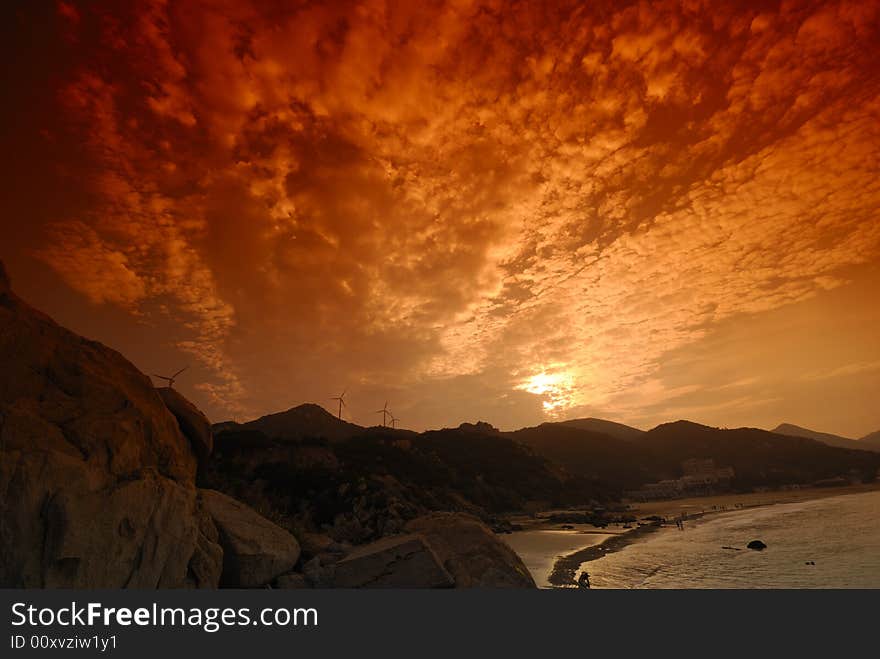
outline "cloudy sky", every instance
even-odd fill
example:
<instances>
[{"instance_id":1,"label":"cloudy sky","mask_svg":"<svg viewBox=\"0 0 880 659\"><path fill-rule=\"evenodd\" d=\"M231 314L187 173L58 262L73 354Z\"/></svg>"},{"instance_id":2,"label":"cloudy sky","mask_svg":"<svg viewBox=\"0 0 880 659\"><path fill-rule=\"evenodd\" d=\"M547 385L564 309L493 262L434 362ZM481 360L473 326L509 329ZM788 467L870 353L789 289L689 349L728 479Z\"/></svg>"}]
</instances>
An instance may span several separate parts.
<instances>
[{"instance_id":1,"label":"cloudy sky","mask_svg":"<svg viewBox=\"0 0 880 659\"><path fill-rule=\"evenodd\" d=\"M835 2L477 2L156 1L9 3L5 30L12 89L4 106L3 223L0 250L18 293L68 327L115 347L147 373L190 368L177 385L214 419L244 419L311 400L333 408L330 397L348 388L348 419L371 425L386 398L404 426L419 429L484 419L504 429L572 416L600 416L645 427L681 417L720 426L774 426L782 420L855 437L880 428L880 3L858 0Z\"/></svg>"}]
</instances>

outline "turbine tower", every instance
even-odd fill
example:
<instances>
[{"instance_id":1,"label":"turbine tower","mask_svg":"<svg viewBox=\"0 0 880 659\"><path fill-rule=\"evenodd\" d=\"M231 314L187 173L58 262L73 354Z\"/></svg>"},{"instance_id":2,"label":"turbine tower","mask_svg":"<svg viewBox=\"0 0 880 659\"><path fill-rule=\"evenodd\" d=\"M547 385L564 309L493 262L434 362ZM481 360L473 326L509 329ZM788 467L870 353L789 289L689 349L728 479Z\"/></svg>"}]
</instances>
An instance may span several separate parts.
<instances>
[{"instance_id":1,"label":"turbine tower","mask_svg":"<svg viewBox=\"0 0 880 659\"><path fill-rule=\"evenodd\" d=\"M386 401L384 407L380 410L375 411L375 413L379 413L383 414L383 418L382 425L383 427L386 426L386 419L390 414L389 410L387 409L388 401Z\"/></svg>"},{"instance_id":2,"label":"turbine tower","mask_svg":"<svg viewBox=\"0 0 880 659\"><path fill-rule=\"evenodd\" d=\"M341 396L334 397L330 400L338 401L339 405L338 406L338 417L341 421L341 416L342 410L345 405L344 397L347 391L347 389L342 392Z\"/></svg>"},{"instance_id":3,"label":"turbine tower","mask_svg":"<svg viewBox=\"0 0 880 659\"><path fill-rule=\"evenodd\" d=\"M169 388L173 388L173 385L177 377L189 367L187 366L186 366L175 373L171 376L166 376L155 374L153 374L153 378L154 377L167 381Z\"/></svg>"}]
</instances>

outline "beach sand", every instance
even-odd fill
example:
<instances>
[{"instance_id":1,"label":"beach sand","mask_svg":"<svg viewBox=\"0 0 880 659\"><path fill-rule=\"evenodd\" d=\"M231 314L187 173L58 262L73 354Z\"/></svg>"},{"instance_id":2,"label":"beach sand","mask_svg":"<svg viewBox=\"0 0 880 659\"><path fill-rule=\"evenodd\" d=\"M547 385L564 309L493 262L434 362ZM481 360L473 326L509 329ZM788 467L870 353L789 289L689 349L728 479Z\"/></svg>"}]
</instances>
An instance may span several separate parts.
<instances>
[{"instance_id":1,"label":"beach sand","mask_svg":"<svg viewBox=\"0 0 880 659\"><path fill-rule=\"evenodd\" d=\"M661 527L656 524L643 524L627 530L616 524L600 530L588 525L577 525L571 530L560 530L560 524L551 524L535 518L526 524L527 530L512 534L504 538L521 557L534 576L539 587L575 587L578 574L583 564L619 550L649 535ZM814 488L710 496L646 502L630 502L630 512L639 520L652 516L664 517L672 525L677 518L684 518L684 525L690 519L748 508L804 501L880 490L880 483L838 487ZM557 541L548 534L557 534L562 539Z\"/></svg>"},{"instance_id":2,"label":"beach sand","mask_svg":"<svg viewBox=\"0 0 880 659\"><path fill-rule=\"evenodd\" d=\"M534 578L538 587L544 588L555 585L548 580L555 563L586 548L602 544L616 535L595 528L589 525L574 525L574 529L560 529L558 524L550 528L535 528L506 535L500 536L520 557Z\"/></svg>"},{"instance_id":3,"label":"beach sand","mask_svg":"<svg viewBox=\"0 0 880 659\"><path fill-rule=\"evenodd\" d=\"M703 513L713 513L745 508L783 503L790 503L880 490L880 483L871 483L838 487L808 488L740 494L727 494L721 495L646 502L631 502L630 507L634 515L639 519L655 515L668 518L670 522L679 515L690 516Z\"/></svg>"}]
</instances>

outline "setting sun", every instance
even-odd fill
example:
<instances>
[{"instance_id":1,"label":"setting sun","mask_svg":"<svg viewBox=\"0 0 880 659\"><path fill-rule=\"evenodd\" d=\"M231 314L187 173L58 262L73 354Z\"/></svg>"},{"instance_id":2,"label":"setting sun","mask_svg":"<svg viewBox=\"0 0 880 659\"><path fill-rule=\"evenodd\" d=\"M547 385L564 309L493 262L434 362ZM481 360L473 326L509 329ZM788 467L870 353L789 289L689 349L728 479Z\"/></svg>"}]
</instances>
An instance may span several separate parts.
<instances>
[{"instance_id":1,"label":"setting sun","mask_svg":"<svg viewBox=\"0 0 880 659\"><path fill-rule=\"evenodd\" d=\"M552 416L560 413L576 404L575 396L576 390L576 379L571 372L563 370L555 371L542 370L542 371L526 379L518 388L541 397L544 411Z\"/></svg>"}]
</instances>

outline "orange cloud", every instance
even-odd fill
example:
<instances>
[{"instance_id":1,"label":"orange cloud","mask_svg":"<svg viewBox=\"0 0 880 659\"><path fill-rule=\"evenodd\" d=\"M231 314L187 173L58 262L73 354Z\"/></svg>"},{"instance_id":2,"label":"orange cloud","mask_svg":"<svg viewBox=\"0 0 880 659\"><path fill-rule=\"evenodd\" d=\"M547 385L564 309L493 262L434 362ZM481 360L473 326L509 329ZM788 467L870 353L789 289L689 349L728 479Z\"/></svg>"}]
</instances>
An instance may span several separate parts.
<instances>
[{"instance_id":1,"label":"orange cloud","mask_svg":"<svg viewBox=\"0 0 880 659\"><path fill-rule=\"evenodd\" d=\"M878 39L878 3L788 3L773 11L713 3L563 3L546 7L477 2L423 4L377 2L286 5L238 2L143 2L124 7L101 3L61 9L76 32L76 75L60 89L67 131L80 136L89 151L79 174L95 200L84 216L55 218L40 256L93 302L120 305L143 314L181 314L177 346L197 356L211 375L202 385L217 413L269 411L301 397L320 397L343 381L374 388L466 381L501 383L493 397L531 390L553 414L588 404L611 407L623 392L640 391L645 404L682 393L655 384L665 354L699 340L715 325L740 314L761 314L845 283L847 268L878 261L880 239L878 171L878 83L872 45Z\"/></svg>"}]
</instances>

